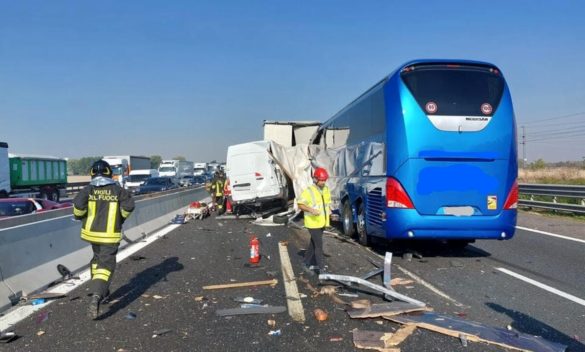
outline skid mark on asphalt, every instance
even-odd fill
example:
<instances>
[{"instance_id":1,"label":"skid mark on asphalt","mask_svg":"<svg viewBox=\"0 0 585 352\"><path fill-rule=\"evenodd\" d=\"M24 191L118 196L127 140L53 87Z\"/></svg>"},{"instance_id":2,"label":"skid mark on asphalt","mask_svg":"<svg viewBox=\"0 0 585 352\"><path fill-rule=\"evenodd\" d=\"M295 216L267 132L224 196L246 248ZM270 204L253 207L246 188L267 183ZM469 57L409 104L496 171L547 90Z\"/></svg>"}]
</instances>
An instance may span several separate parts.
<instances>
[{"instance_id":1,"label":"skid mark on asphalt","mask_svg":"<svg viewBox=\"0 0 585 352\"><path fill-rule=\"evenodd\" d=\"M585 300L572 295L547 285L514 272L510 270L500 267L496 267L495 269L506 274L523 281L535 286L564 298L572 301L585 307Z\"/></svg>"}]
</instances>

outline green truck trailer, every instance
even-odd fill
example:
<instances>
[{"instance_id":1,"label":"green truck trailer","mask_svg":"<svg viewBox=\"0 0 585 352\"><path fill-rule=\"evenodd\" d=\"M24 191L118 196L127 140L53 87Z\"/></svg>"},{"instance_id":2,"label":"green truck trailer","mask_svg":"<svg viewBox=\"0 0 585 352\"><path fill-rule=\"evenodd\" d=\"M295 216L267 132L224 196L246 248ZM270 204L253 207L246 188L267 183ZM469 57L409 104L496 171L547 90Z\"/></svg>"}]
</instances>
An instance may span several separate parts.
<instances>
[{"instance_id":1,"label":"green truck trailer","mask_svg":"<svg viewBox=\"0 0 585 352\"><path fill-rule=\"evenodd\" d=\"M8 144L0 141L0 197L38 197L58 201L62 193L65 193L67 182L67 163L66 159L46 156L37 156L8 154Z\"/></svg>"}]
</instances>

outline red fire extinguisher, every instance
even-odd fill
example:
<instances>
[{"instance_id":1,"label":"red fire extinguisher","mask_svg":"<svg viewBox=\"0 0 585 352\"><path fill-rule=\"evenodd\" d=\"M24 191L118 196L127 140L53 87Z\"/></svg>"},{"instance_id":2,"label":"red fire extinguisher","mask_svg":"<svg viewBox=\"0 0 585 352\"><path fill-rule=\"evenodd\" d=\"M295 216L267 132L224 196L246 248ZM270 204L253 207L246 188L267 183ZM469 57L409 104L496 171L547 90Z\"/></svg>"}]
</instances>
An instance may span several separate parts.
<instances>
[{"instance_id":1,"label":"red fire extinguisher","mask_svg":"<svg viewBox=\"0 0 585 352\"><path fill-rule=\"evenodd\" d=\"M255 264L259 263L260 259L260 255L259 246L260 245L259 241L257 237L253 236L250 241L250 254L249 263L254 264Z\"/></svg>"}]
</instances>

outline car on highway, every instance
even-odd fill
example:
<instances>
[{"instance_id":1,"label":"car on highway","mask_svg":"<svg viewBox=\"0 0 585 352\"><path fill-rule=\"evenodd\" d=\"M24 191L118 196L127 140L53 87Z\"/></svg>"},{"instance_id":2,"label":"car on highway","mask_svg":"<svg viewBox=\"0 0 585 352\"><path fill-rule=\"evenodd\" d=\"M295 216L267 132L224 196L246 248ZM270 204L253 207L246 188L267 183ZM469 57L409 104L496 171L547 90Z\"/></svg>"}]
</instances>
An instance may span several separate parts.
<instances>
[{"instance_id":1,"label":"car on highway","mask_svg":"<svg viewBox=\"0 0 585 352\"><path fill-rule=\"evenodd\" d=\"M200 176L194 176L194 185L201 185L206 183L207 181L207 177L203 175L198 175Z\"/></svg>"},{"instance_id":2,"label":"car on highway","mask_svg":"<svg viewBox=\"0 0 585 352\"><path fill-rule=\"evenodd\" d=\"M0 219L8 217L44 212L50 210L65 208L73 206L71 202L59 203L45 199L33 198L7 198L3 199L0 199Z\"/></svg>"},{"instance_id":3,"label":"car on highway","mask_svg":"<svg viewBox=\"0 0 585 352\"><path fill-rule=\"evenodd\" d=\"M179 185L182 187L187 187L191 186L195 184L195 176L191 175L183 175L179 180Z\"/></svg>"},{"instance_id":4,"label":"car on highway","mask_svg":"<svg viewBox=\"0 0 585 352\"><path fill-rule=\"evenodd\" d=\"M166 177L155 177L147 179L144 184L137 188L134 193L138 195L139 194L145 194L164 191L178 188L177 184L174 182L172 177Z\"/></svg>"}]
</instances>

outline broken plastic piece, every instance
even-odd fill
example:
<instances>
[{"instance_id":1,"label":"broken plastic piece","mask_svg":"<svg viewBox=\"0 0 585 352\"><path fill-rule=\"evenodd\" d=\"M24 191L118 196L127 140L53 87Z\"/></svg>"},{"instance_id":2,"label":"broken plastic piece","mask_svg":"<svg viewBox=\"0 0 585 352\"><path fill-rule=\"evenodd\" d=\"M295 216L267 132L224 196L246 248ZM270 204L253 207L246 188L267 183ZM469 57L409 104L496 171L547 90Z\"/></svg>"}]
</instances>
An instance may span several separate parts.
<instances>
[{"instance_id":1,"label":"broken plastic piece","mask_svg":"<svg viewBox=\"0 0 585 352\"><path fill-rule=\"evenodd\" d=\"M317 321L324 321L328 319L328 315L326 311L322 310L323 309L316 308L313 313Z\"/></svg>"},{"instance_id":2,"label":"broken plastic piece","mask_svg":"<svg viewBox=\"0 0 585 352\"><path fill-rule=\"evenodd\" d=\"M280 329L276 330L273 330L269 331L268 335L271 336L281 336L281 334L282 334Z\"/></svg>"},{"instance_id":3,"label":"broken plastic piece","mask_svg":"<svg viewBox=\"0 0 585 352\"><path fill-rule=\"evenodd\" d=\"M137 318L137 315L136 314L132 312L128 312L128 313L125 317L125 319L129 320L133 320Z\"/></svg>"}]
</instances>

